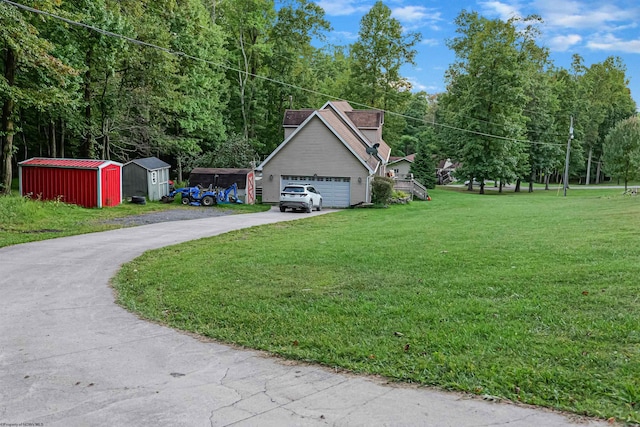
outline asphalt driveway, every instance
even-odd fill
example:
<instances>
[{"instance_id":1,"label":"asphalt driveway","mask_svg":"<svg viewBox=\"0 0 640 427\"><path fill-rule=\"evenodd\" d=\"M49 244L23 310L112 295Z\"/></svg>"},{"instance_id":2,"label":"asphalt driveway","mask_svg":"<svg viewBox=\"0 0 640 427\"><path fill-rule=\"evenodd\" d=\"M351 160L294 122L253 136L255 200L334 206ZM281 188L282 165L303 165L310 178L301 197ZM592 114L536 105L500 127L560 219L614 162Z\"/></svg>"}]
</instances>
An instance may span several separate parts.
<instances>
[{"instance_id":1,"label":"asphalt driveway","mask_svg":"<svg viewBox=\"0 0 640 427\"><path fill-rule=\"evenodd\" d=\"M326 211L309 214L282 213L273 209L267 212L155 224L0 248L0 425L87 426L304 426L308 425L361 426L382 425L403 426L531 426L608 425L602 422L570 418L561 414L509 404L491 402L458 394L408 386L387 385L381 380L337 373L327 369L278 360L260 353L210 342L140 319L116 304L108 282L121 265L147 250L251 226L305 218L330 212Z\"/></svg>"}]
</instances>

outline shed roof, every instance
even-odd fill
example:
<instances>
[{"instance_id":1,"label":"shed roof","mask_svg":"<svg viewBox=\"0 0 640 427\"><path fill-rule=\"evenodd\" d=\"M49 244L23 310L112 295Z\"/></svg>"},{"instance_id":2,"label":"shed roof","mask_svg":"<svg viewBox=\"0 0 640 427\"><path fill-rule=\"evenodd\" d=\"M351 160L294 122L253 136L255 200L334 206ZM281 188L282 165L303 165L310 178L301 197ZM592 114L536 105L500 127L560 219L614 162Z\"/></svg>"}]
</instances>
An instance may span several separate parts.
<instances>
[{"instance_id":1,"label":"shed roof","mask_svg":"<svg viewBox=\"0 0 640 427\"><path fill-rule=\"evenodd\" d=\"M148 170L153 170L169 168L171 167L171 165L161 160L156 157L146 157L148 158L135 159L125 164L125 166L132 163L140 166Z\"/></svg>"},{"instance_id":2,"label":"shed roof","mask_svg":"<svg viewBox=\"0 0 640 427\"><path fill-rule=\"evenodd\" d=\"M64 159L42 158L32 158L19 163L20 166L36 166L60 168L69 168L92 169L99 169L109 164L114 164L122 166L121 164L113 161L107 160L77 159Z\"/></svg>"},{"instance_id":3,"label":"shed roof","mask_svg":"<svg viewBox=\"0 0 640 427\"><path fill-rule=\"evenodd\" d=\"M413 154L403 157L391 157L389 163L387 164L391 165L395 163L397 163L401 161L406 161L412 163L415 161L415 154Z\"/></svg>"},{"instance_id":4,"label":"shed roof","mask_svg":"<svg viewBox=\"0 0 640 427\"><path fill-rule=\"evenodd\" d=\"M190 173L205 174L216 174L220 175L227 174L246 174L251 173L252 169L225 168L194 168Z\"/></svg>"}]
</instances>

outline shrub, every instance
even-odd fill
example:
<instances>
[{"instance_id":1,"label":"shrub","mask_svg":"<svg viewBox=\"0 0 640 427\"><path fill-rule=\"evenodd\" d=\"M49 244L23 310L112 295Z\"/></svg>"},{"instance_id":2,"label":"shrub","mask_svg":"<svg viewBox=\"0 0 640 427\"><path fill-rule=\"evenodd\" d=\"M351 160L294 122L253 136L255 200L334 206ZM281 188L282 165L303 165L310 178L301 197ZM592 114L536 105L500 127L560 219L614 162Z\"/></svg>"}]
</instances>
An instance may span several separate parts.
<instances>
[{"instance_id":1,"label":"shrub","mask_svg":"<svg viewBox=\"0 0 640 427\"><path fill-rule=\"evenodd\" d=\"M379 176L375 176L373 180L372 187L372 202L375 204L388 204L391 199L393 195L393 189L394 183L393 179L386 177Z\"/></svg>"}]
</instances>

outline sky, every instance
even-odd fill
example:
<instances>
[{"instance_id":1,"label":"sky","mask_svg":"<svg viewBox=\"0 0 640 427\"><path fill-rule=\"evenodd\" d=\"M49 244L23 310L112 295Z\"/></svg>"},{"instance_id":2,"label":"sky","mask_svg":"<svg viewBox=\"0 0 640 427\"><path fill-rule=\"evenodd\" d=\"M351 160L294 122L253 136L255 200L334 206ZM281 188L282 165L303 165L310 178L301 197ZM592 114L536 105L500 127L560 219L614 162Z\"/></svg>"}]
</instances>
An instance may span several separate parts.
<instances>
[{"instance_id":1,"label":"sky","mask_svg":"<svg viewBox=\"0 0 640 427\"><path fill-rule=\"evenodd\" d=\"M422 40L417 47L416 66L404 66L401 73L413 83L414 91L423 90L431 94L445 91L444 73L454 58L453 52L447 48L446 41L456 36L454 20L461 10L474 11L487 18L498 18L506 20L514 16L540 15L544 22L540 27L541 33L537 43L550 49L551 58L556 66L569 68L575 52L583 57L587 66L603 61L610 56L619 56L627 68L626 72L632 96L640 107L640 1L635 0L417 0L385 0L385 4L392 10L392 16L398 20L406 31L420 32ZM376 0L313 0L325 10L325 18L332 24L333 30L328 36L327 43L338 45L348 45L357 40L360 20L371 8Z\"/></svg>"}]
</instances>

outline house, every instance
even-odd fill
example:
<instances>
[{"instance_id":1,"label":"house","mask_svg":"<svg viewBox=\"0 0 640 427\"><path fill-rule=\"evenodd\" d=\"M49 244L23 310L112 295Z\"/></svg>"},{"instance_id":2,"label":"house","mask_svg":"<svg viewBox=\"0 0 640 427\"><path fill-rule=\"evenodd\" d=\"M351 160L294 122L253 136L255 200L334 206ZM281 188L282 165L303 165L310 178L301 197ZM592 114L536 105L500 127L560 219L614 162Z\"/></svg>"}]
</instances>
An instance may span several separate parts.
<instances>
[{"instance_id":1,"label":"house","mask_svg":"<svg viewBox=\"0 0 640 427\"><path fill-rule=\"evenodd\" d=\"M437 183L440 185L445 185L450 183L457 180L453 175L456 169L461 164L452 162L451 159L447 159L440 161L437 167Z\"/></svg>"},{"instance_id":2,"label":"house","mask_svg":"<svg viewBox=\"0 0 640 427\"><path fill-rule=\"evenodd\" d=\"M169 194L169 179L170 165L167 163L155 157L150 157L133 160L125 164L122 169L123 179L123 196L126 198L136 196L143 196L147 198L151 201L158 201L164 196Z\"/></svg>"},{"instance_id":3,"label":"house","mask_svg":"<svg viewBox=\"0 0 640 427\"><path fill-rule=\"evenodd\" d=\"M403 157L391 157L387 166L387 170L390 174L392 171L395 178L410 179L411 171L410 173L411 166L415 159L415 154L413 154Z\"/></svg>"},{"instance_id":4,"label":"house","mask_svg":"<svg viewBox=\"0 0 640 427\"><path fill-rule=\"evenodd\" d=\"M289 182L310 183L322 194L324 207L346 207L361 202L371 202L371 182L374 176L385 174L391 148L382 140L382 127L384 123L384 113L378 110L354 110L346 101L329 101L319 109L287 110L283 118L284 140L257 168L262 174L262 201L266 203L278 203L281 189Z\"/></svg>"}]
</instances>

